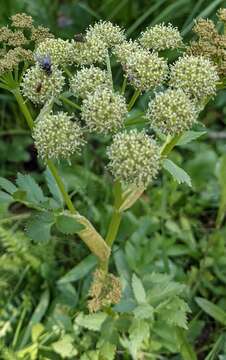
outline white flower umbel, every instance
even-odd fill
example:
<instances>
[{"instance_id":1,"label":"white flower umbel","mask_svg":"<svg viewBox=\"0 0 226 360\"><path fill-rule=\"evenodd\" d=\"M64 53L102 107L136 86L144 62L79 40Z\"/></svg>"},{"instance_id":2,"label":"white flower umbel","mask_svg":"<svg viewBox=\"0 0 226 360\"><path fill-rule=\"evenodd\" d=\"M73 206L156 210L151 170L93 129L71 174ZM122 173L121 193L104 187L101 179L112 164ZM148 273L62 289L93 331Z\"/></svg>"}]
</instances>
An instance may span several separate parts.
<instances>
[{"instance_id":1,"label":"white flower umbel","mask_svg":"<svg viewBox=\"0 0 226 360\"><path fill-rule=\"evenodd\" d=\"M30 100L35 104L42 104L54 96L56 97L62 92L65 81L64 77L61 70L54 65L51 66L51 73L49 74L45 71L37 64L26 71L23 77L21 85L22 92L24 96Z\"/></svg>"},{"instance_id":2,"label":"white flower umbel","mask_svg":"<svg viewBox=\"0 0 226 360\"><path fill-rule=\"evenodd\" d=\"M152 27L146 29L141 35L139 39L140 44L145 48L147 49L151 49L157 51L159 51L169 49L173 49L181 47L183 45L182 38L178 29L178 28L174 27L170 24L164 25L166 24L159 24Z\"/></svg>"},{"instance_id":3,"label":"white flower umbel","mask_svg":"<svg viewBox=\"0 0 226 360\"><path fill-rule=\"evenodd\" d=\"M107 151L107 154L110 160L109 167L114 178L127 185L134 185L138 187L147 187L157 175L160 167L160 151L154 140L148 136L145 132L138 132L136 129L131 131L118 133L114 136L113 141Z\"/></svg>"},{"instance_id":4,"label":"white flower umbel","mask_svg":"<svg viewBox=\"0 0 226 360\"><path fill-rule=\"evenodd\" d=\"M80 126L74 121L72 121L72 117L66 113L62 112L59 112L55 114L49 114L45 116L41 119L36 122L34 127L32 136L40 158L44 160L51 159L69 159L74 153L79 152L81 147L84 143L82 130Z\"/></svg>"},{"instance_id":5,"label":"white flower umbel","mask_svg":"<svg viewBox=\"0 0 226 360\"><path fill-rule=\"evenodd\" d=\"M108 72L92 65L88 68L84 67L75 74L70 80L70 85L72 93L76 96L78 96L82 98L86 98L89 94L91 94L95 91L98 86L103 85L110 88L112 87L111 79L110 78Z\"/></svg>"},{"instance_id":6,"label":"white flower umbel","mask_svg":"<svg viewBox=\"0 0 226 360\"><path fill-rule=\"evenodd\" d=\"M196 120L198 114L194 104L190 98L180 89L168 89L167 91L156 94L155 98L149 102L148 108L147 117L150 121L151 126L163 133L167 135L176 135L181 133L186 130L190 129Z\"/></svg>"},{"instance_id":7,"label":"white flower umbel","mask_svg":"<svg viewBox=\"0 0 226 360\"><path fill-rule=\"evenodd\" d=\"M219 80L216 67L208 59L201 56L188 56L186 55L178 60L171 68L170 77L169 83L171 87L176 88L180 88L186 93L192 97L201 100L205 99L207 97L215 95L217 83Z\"/></svg>"},{"instance_id":8,"label":"white flower umbel","mask_svg":"<svg viewBox=\"0 0 226 360\"><path fill-rule=\"evenodd\" d=\"M82 118L85 122L89 130L99 133L108 133L115 132L120 129L123 125L127 114L127 107L126 102L124 97L118 94L113 93L113 91L105 87L99 86L94 93L87 96L82 105Z\"/></svg>"},{"instance_id":9,"label":"white flower umbel","mask_svg":"<svg viewBox=\"0 0 226 360\"><path fill-rule=\"evenodd\" d=\"M52 64L54 64L62 66L69 64L72 62L71 55L71 49L72 45L71 44L68 40L49 38L39 44L35 52L35 59L47 56L49 56L51 59Z\"/></svg>"},{"instance_id":10,"label":"white flower umbel","mask_svg":"<svg viewBox=\"0 0 226 360\"><path fill-rule=\"evenodd\" d=\"M166 78L168 73L168 66L166 61L158 56L156 53L151 53L146 50L142 49L135 52L130 55L127 59L127 61L124 67L125 74L129 81L136 90L145 91L152 89L157 86L162 84Z\"/></svg>"}]
</instances>

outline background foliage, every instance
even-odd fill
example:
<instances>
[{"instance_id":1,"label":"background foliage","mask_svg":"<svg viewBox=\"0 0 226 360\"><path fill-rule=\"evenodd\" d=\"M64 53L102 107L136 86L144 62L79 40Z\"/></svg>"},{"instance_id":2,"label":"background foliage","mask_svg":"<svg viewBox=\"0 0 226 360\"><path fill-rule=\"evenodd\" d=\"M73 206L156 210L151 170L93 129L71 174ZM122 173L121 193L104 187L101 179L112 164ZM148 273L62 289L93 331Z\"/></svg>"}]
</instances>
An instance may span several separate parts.
<instances>
[{"instance_id":1,"label":"background foliage","mask_svg":"<svg viewBox=\"0 0 226 360\"><path fill-rule=\"evenodd\" d=\"M86 305L87 293L96 261L73 234L59 235L56 226L52 227L50 236L51 218L46 218L45 235L37 233L37 224L29 222L29 211L25 205L17 204L10 194L14 192L13 185L0 179L0 257L0 353L2 359L46 359L77 358L78 354L83 354L81 359L113 359L114 343L120 341L121 350L117 354L117 359L185 359L226 360L226 228L224 220L226 205L226 136L225 127L226 101L223 90L202 115L205 133L196 141L182 144L173 151L171 158L185 169L192 179L192 187L177 183L164 171L155 186L149 189L137 204L125 214L115 248L111 266L113 271L117 271L127 286L127 292L118 309L122 314L119 318L111 317L103 324L106 314L87 315ZM148 25L169 21L178 26L188 39L194 18L202 16L214 18L217 8L226 6L226 2L221 0L172 0L114 0L98 1L0 0L0 25L7 24L9 16L17 12L26 11L39 23L50 27L52 32L64 38L73 37L74 33L83 31L89 24L99 19L108 19L126 28L129 36L133 37ZM10 95L0 92L0 175L9 179L16 185L29 190L30 201L34 207L45 206L39 202L63 201L53 185L53 180L37 161L32 142L23 119ZM69 191L74 194L79 211L90 218L104 236L111 212L112 192L105 182L109 175L105 171L106 159L101 147L102 138L92 137L82 159L73 159L71 168L67 163L61 165ZM168 301L168 309L166 314L162 311L162 321L154 322L152 314L156 307L153 296L161 303ZM177 331L177 326L187 326L182 314L185 306L184 297L191 309L187 332ZM134 319L132 326L127 314L128 310L133 311ZM174 311L176 301L182 308L181 314ZM175 335L171 333L168 326L175 323ZM33 177L18 175L15 180L16 172L24 174L30 173ZM153 324L150 338L147 324ZM138 109L142 109L145 98L138 105ZM142 353L138 351L142 342ZM32 242L26 234L31 234ZM38 184L42 185L43 193Z\"/></svg>"}]
</instances>

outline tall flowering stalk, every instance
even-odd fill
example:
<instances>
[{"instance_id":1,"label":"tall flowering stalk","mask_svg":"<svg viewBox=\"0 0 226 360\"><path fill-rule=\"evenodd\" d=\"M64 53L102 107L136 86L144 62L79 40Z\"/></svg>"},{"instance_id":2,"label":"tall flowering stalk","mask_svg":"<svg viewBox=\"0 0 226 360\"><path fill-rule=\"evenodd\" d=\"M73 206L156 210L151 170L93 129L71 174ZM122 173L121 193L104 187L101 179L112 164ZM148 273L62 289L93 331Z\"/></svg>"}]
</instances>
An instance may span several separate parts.
<instances>
[{"instance_id":1,"label":"tall flowering stalk","mask_svg":"<svg viewBox=\"0 0 226 360\"><path fill-rule=\"evenodd\" d=\"M113 275L108 273L109 258L113 244L117 236L124 211L132 206L157 177L167 156L185 132L190 130L197 121L200 112L211 98L215 96L218 86L225 86L224 80L211 58L202 53L194 54L194 47L190 48L190 53L183 43L179 30L171 25L162 24L146 29L136 40L126 39L124 30L109 22L101 21L90 27L82 34L76 34L72 40L55 39L44 27L35 27L31 18L24 14L18 14L12 17L12 26L18 30L3 27L0 31L0 41L6 44L0 60L1 87L13 93L32 133L38 155L48 167L54 178L73 220L83 226L77 233L99 260L99 268L95 273L90 292L89 310L95 311L120 301L121 286L119 280ZM108 137L112 140L106 150L109 161L108 170L113 179L114 203L112 217L104 239L87 219L79 213L66 190L64 183L58 172L55 162L64 159L70 159L73 154L82 153L89 133ZM145 92L149 94L149 102L143 116L146 126L141 132L137 129L128 130L132 110L136 102ZM122 88L118 89L112 76L111 65L112 55L120 65L123 73ZM164 55L165 50L170 51L178 49L181 56L170 65ZM37 118L33 119L30 110L31 103L39 109L40 113ZM74 115L64 112L64 103L74 109ZM225 21L224 12L220 12L220 19ZM30 31L30 37L26 38L24 30ZM27 44L33 47L33 52L27 49ZM62 110L56 111L56 104Z\"/></svg>"}]
</instances>

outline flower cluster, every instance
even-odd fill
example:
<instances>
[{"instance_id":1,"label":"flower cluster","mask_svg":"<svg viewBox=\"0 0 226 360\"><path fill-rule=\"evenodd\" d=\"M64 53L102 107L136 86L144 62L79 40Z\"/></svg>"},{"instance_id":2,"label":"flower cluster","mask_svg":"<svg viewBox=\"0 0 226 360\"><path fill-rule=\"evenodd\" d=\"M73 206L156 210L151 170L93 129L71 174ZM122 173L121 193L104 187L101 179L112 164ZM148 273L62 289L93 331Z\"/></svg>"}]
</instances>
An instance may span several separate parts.
<instances>
[{"instance_id":1,"label":"flower cluster","mask_svg":"<svg viewBox=\"0 0 226 360\"><path fill-rule=\"evenodd\" d=\"M54 65L51 66L51 74L49 74L45 71L37 64L26 71L23 78L21 85L22 92L24 96L30 100L35 104L43 104L47 101L52 97L57 97L62 91L65 81L64 77L61 70Z\"/></svg>"},{"instance_id":2,"label":"flower cluster","mask_svg":"<svg viewBox=\"0 0 226 360\"><path fill-rule=\"evenodd\" d=\"M35 53L35 57L40 57L49 55L51 58L52 63L58 65L66 65L70 63L71 61L70 55L71 51L71 45L69 41L61 39L54 39L50 38L45 41L41 42L38 46Z\"/></svg>"},{"instance_id":3,"label":"flower cluster","mask_svg":"<svg viewBox=\"0 0 226 360\"><path fill-rule=\"evenodd\" d=\"M191 55L200 56L200 55L210 59L215 65L217 67L218 73L221 77L225 75L226 67L226 39L225 34L219 34L215 25L212 20L204 19L199 19L195 24L193 28L193 32L197 35L198 39L191 42L186 52ZM225 9L221 9L218 13L219 18L223 21L224 15L226 13ZM226 14L225 17L226 20Z\"/></svg>"},{"instance_id":4,"label":"flower cluster","mask_svg":"<svg viewBox=\"0 0 226 360\"><path fill-rule=\"evenodd\" d=\"M127 185L133 184L137 186L146 188L156 176L160 167L160 152L159 148L153 139L148 136L145 132L139 132L136 130L132 130L129 132L124 132L118 133L114 136L113 141L107 151L108 156L110 160L109 167L115 179Z\"/></svg>"},{"instance_id":5,"label":"flower cluster","mask_svg":"<svg viewBox=\"0 0 226 360\"><path fill-rule=\"evenodd\" d=\"M89 291L89 295L91 299L88 302L88 307L90 312L96 312L100 310L105 307L109 306L113 304L117 304L120 300L121 296L121 284L119 279L112 274L107 273L99 269L94 272L93 281L91 287Z\"/></svg>"},{"instance_id":6,"label":"flower cluster","mask_svg":"<svg viewBox=\"0 0 226 360\"><path fill-rule=\"evenodd\" d=\"M112 85L111 80L107 71L103 70L98 67L92 65L88 68L84 67L75 74L70 80L70 87L73 94L82 98L86 98L87 96L95 91L97 87L102 85L111 89Z\"/></svg>"},{"instance_id":7,"label":"flower cluster","mask_svg":"<svg viewBox=\"0 0 226 360\"><path fill-rule=\"evenodd\" d=\"M84 35L75 36L75 41L72 42L71 56L72 62L81 65L89 65L97 63L105 63L108 53L108 49L124 41L125 38L123 30L118 26L114 25L109 22L101 21L92 26L90 26Z\"/></svg>"},{"instance_id":8,"label":"flower cluster","mask_svg":"<svg viewBox=\"0 0 226 360\"><path fill-rule=\"evenodd\" d=\"M158 56L156 53L150 53L149 51L141 49L133 53L128 57L125 65L124 66L125 74L127 78L134 88L141 91L147 91L157 86L162 84L166 78L168 73L168 66L166 61Z\"/></svg>"},{"instance_id":9,"label":"flower cluster","mask_svg":"<svg viewBox=\"0 0 226 360\"><path fill-rule=\"evenodd\" d=\"M147 49L151 49L157 51L159 51L169 49L173 49L181 47L183 45L182 38L177 28L172 26L171 24L166 25L164 24L159 24L149 28L144 32L140 35L139 41L142 46Z\"/></svg>"},{"instance_id":10,"label":"flower cluster","mask_svg":"<svg viewBox=\"0 0 226 360\"><path fill-rule=\"evenodd\" d=\"M4 45L1 49L0 60L0 75L1 75L8 71L12 71L18 66L20 62L24 61L33 62L33 52L28 49L28 45L32 46L37 45L40 41L45 39L45 41L49 38L53 36L47 28L39 26L37 27L33 25L33 21L32 17L23 13L11 16L11 27L4 27L0 28L0 42L4 43Z\"/></svg>"},{"instance_id":11,"label":"flower cluster","mask_svg":"<svg viewBox=\"0 0 226 360\"><path fill-rule=\"evenodd\" d=\"M113 93L110 89L104 86L99 86L94 93L88 95L86 99L84 99L82 106L82 112L81 116L90 131L94 131L100 133L104 133L115 132L121 128L127 115L127 109L126 102L124 97L118 94Z\"/></svg>"},{"instance_id":12,"label":"flower cluster","mask_svg":"<svg viewBox=\"0 0 226 360\"><path fill-rule=\"evenodd\" d=\"M151 126L166 135L174 135L179 134L191 128L193 124L197 118L197 112L195 107L193 103L187 95L180 89L168 89L167 91L163 92L157 94L153 100L149 103L148 108L147 116L150 120Z\"/></svg>"},{"instance_id":13,"label":"flower cluster","mask_svg":"<svg viewBox=\"0 0 226 360\"><path fill-rule=\"evenodd\" d=\"M74 153L79 152L81 147L84 143L82 130L78 123L72 120L72 116L70 116L66 113L62 112L58 112L57 114L48 114L36 122L33 131L33 139L39 155L43 160L54 159L69 159Z\"/></svg>"},{"instance_id":14,"label":"flower cluster","mask_svg":"<svg viewBox=\"0 0 226 360\"><path fill-rule=\"evenodd\" d=\"M119 44L114 46L113 51L114 54L119 62L124 66L126 65L127 61L131 55L132 54L136 53L141 50L141 47L137 41L132 41L131 39L128 41L123 41L123 42Z\"/></svg>"},{"instance_id":15,"label":"flower cluster","mask_svg":"<svg viewBox=\"0 0 226 360\"><path fill-rule=\"evenodd\" d=\"M217 74L216 67L207 59L201 56L197 57L193 56L184 56L179 59L171 68L170 78L169 83L173 88L177 89L181 89L193 98L198 100L202 100L208 97L215 95L216 91L216 86L219 79Z\"/></svg>"}]
</instances>

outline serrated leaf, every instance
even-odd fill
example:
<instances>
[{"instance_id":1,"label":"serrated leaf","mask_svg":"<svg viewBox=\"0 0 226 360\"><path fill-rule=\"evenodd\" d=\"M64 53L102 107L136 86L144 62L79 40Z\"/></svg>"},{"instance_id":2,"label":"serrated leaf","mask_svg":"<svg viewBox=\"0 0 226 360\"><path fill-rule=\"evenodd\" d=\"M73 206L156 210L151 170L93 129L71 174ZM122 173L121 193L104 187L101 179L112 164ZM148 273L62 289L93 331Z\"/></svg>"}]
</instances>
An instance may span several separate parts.
<instances>
[{"instance_id":1,"label":"serrated leaf","mask_svg":"<svg viewBox=\"0 0 226 360\"><path fill-rule=\"evenodd\" d=\"M65 234L73 234L77 233L85 228L84 225L80 224L77 220L68 213L69 214L65 213L58 216L57 215L56 223L57 229L61 232Z\"/></svg>"},{"instance_id":2,"label":"serrated leaf","mask_svg":"<svg viewBox=\"0 0 226 360\"><path fill-rule=\"evenodd\" d=\"M69 358L78 354L78 352L73 343L74 340L73 337L67 334L66 334L59 340L55 342L51 345L54 351L62 357L60 358Z\"/></svg>"},{"instance_id":3,"label":"serrated leaf","mask_svg":"<svg viewBox=\"0 0 226 360\"><path fill-rule=\"evenodd\" d=\"M138 319L142 320L143 319L153 319L154 309L151 305L147 304L142 304L138 306L133 310L133 311L135 318Z\"/></svg>"},{"instance_id":4,"label":"serrated leaf","mask_svg":"<svg viewBox=\"0 0 226 360\"><path fill-rule=\"evenodd\" d=\"M53 197L58 204L62 207L63 207L63 199L58 187L56 183L54 178L51 173L47 168L44 174L50 193L54 196Z\"/></svg>"},{"instance_id":5,"label":"serrated leaf","mask_svg":"<svg viewBox=\"0 0 226 360\"><path fill-rule=\"evenodd\" d=\"M40 204L40 203L45 201L45 198L41 188L40 187L34 179L34 178L29 175L24 175L20 173L18 173L16 182L17 184L20 189L21 190L26 192L26 198L27 200L36 204Z\"/></svg>"},{"instance_id":6,"label":"serrated leaf","mask_svg":"<svg viewBox=\"0 0 226 360\"><path fill-rule=\"evenodd\" d=\"M143 320L134 320L130 328L129 329L129 340L130 338L129 350L134 360L138 358L137 357L138 352L140 349L144 340L148 339L150 333L150 329L148 323Z\"/></svg>"},{"instance_id":7,"label":"serrated leaf","mask_svg":"<svg viewBox=\"0 0 226 360\"><path fill-rule=\"evenodd\" d=\"M47 242L50 238L51 233L50 233L52 225L54 224L55 220L53 214L52 214L48 212L43 212L35 215L30 218L27 224L26 228L26 232L27 234L33 241L38 242Z\"/></svg>"},{"instance_id":8,"label":"serrated leaf","mask_svg":"<svg viewBox=\"0 0 226 360\"><path fill-rule=\"evenodd\" d=\"M2 177L0 177L0 188L1 188L5 191L10 194L13 194L16 190L17 192L17 187L10 181Z\"/></svg>"},{"instance_id":9,"label":"serrated leaf","mask_svg":"<svg viewBox=\"0 0 226 360\"><path fill-rule=\"evenodd\" d=\"M196 297L195 299L197 303L205 313L206 313L220 323L226 326L226 312L220 308L220 307L205 299L200 297Z\"/></svg>"},{"instance_id":10,"label":"serrated leaf","mask_svg":"<svg viewBox=\"0 0 226 360\"><path fill-rule=\"evenodd\" d=\"M165 301L165 306L160 304L158 312L161 319L170 325L177 326L181 328L187 329L187 313L191 311L187 304L184 300L178 297L174 297L169 301Z\"/></svg>"},{"instance_id":11,"label":"serrated leaf","mask_svg":"<svg viewBox=\"0 0 226 360\"><path fill-rule=\"evenodd\" d=\"M181 137L177 143L177 145L181 146L184 145L185 145L197 139L207 133L205 132L207 131L188 131L184 133Z\"/></svg>"},{"instance_id":12,"label":"serrated leaf","mask_svg":"<svg viewBox=\"0 0 226 360\"><path fill-rule=\"evenodd\" d=\"M88 315L83 315L85 314L81 313L76 317L75 321L77 325L84 327L90 330L96 331L100 331L101 327L103 323L106 319L108 314L101 312L97 313Z\"/></svg>"},{"instance_id":13,"label":"serrated leaf","mask_svg":"<svg viewBox=\"0 0 226 360\"><path fill-rule=\"evenodd\" d=\"M191 179L189 175L181 168L172 161L168 159L165 159L163 162L163 168L169 172L176 181L180 184L184 183L188 185L190 187L192 187Z\"/></svg>"},{"instance_id":14,"label":"serrated leaf","mask_svg":"<svg viewBox=\"0 0 226 360\"><path fill-rule=\"evenodd\" d=\"M58 280L59 284L63 284L76 281L84 277L96 266L97 262L97 258L93 255L89 255L84 259L77 265L67 273L60 279Z\"/></svg>"},{"instance_id":15,"label":"serrated leaf","mask_svg":"<svg viewBox=\"0 0 226 360\"><path fill-rule=\"evenodd\" d=\"M132 279L132 287L135 298L139 305L146 302L146 295L145 290L141 281L136 275L137 274L133 274Z\"/></svg>"}]
</instances>

